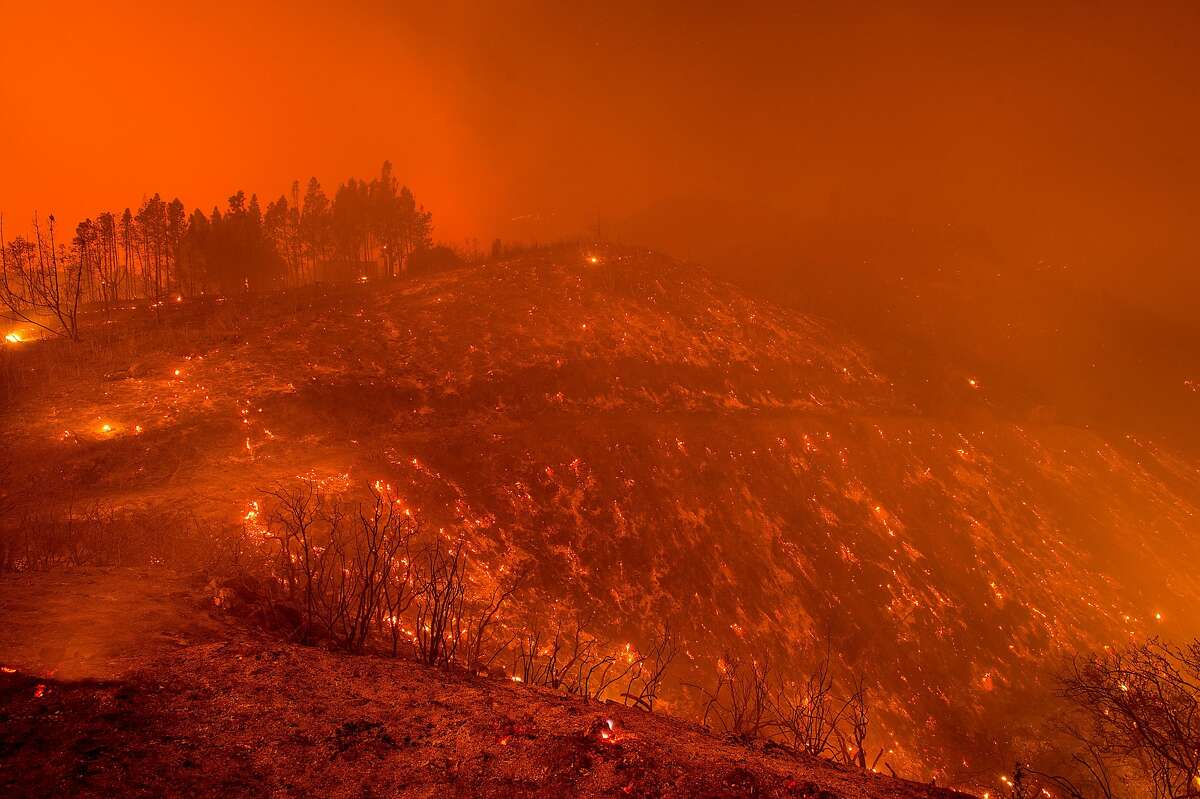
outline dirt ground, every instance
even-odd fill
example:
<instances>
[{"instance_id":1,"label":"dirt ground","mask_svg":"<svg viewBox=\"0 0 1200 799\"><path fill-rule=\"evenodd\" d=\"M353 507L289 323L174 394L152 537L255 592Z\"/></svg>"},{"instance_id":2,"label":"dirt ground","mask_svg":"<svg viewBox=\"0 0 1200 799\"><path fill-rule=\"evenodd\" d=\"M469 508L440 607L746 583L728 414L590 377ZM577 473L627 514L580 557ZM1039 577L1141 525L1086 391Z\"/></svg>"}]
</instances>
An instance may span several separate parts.
<instances>
[{"instance_id":1,"label":"dirt ground","mask_svg":"<svg viewBox=\"0 0 1200 799\"><path fill-rule=\"evenodd\" d=\"M27 575L0 580L0 795L7 797L230 797L522 796L893 797L953 796L950 792L712 737L692 724L615 705L584 701L542 689L429 669L408 661L369 656L351 657L273 641L210 614L199 587L169 573L121 569L91 569Z\"/></svg>"},{"instance_id":2,"label":"dirt ground","mask_svg":"<svg viewBox=\"0 0 1200 799\"><path fill-rule=\"evenodd\" d=\"M156 657L178 647L215 638L224 626L202 611L196 586L170 572L141 569L93 568L61 572L21 574L0 578L0 664L24 672L66 680L118 678L145 665Z\"/></svg>"}]
</instances>

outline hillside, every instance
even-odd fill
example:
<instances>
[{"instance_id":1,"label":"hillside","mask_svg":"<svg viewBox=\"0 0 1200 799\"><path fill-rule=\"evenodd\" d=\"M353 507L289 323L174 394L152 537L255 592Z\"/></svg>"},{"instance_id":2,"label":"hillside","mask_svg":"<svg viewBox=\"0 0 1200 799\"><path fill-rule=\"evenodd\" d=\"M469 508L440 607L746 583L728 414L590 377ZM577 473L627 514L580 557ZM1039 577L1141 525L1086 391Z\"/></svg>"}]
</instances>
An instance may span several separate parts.
<instances>
[{"instance_id":1,"label":"hillside","mask_svg":"<svg viewBox=\"0 0 1200 799\"><path fill-rule=\"evenodd\" d=\"M210 530L236 529L265 487L303 475L394 484L431 524L464 530L480 560L495 565L520 553L536 563L534 612L561 618L581 609L596 611L612 639L645 642L656 624L670 618L684 645L665 707L688 716L699 699L685 684L709 682L723 651L772 652L779 663L798 662L827 639L846 668L865 670L875 705L874 743L902 773L947 784L974 784L1008 765L1022 740L1033 741L1058 659L1074 647L1113 644L1150 631L1178 637L1200 632L1190 612L1200 597L1193 565L1200 553L1200 469L1156 442L1102 436L1077 428L1014 421L963 377L964 411L948 418L913 401L919 392L890 380L888 367L825 322L751 299L684 265L644 251L559 249L482 267L399 282L266 297L187 301L166 308L166 331L154 331L145 309L129 311L111 327L143 331L147 342L96 349L96 357L33 379L3 417L12 486L63 485L78 502L102 497L148 519L186 511Z\"/></svg>"},{"instance_id":2,"label":"hillside","mask_svg":"<svg viewBox=\"0 0 1200 799\"><path fill-rule=\"evenodd\" d=\"M952 799L953 792L833 766L823 761L718 740L689 725L658 715L565 697L556 692L452 674L389 658L341 656L264 638L214 620L202 608L204 594L167 572L123 569L90 569L54 575L32 575L0 583L0 605L7 623L0 637L7 665L0 678L0 793L8 797L117 796L458 796L809 797L819 799L868 797ZM87 610L28 606L50 586L55 597L77 599ZM99 649L84 623L106 629ZM55 667L55 677L27 673Z\"/></svg>"}]
</instances>

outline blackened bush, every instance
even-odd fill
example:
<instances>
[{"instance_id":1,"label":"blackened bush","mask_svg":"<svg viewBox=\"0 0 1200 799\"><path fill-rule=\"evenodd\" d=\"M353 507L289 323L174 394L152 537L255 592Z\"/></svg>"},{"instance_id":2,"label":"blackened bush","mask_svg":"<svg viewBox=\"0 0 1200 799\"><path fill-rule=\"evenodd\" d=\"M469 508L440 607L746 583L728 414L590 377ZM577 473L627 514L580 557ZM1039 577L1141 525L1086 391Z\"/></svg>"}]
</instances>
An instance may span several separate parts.
<instances>
[{"instance_id":1,"label":"blackened bush","mask_svg":"<svg viewBox=\"0 0 1200 799\"><path fill-rule=\"evenodd\" d=\"M420 526L384 485L370 486L368 500L350 503L325 492L316 480L308 479L295 486L269 492L270 503L264 534L278 546L271 564L277 595L273 601L286 603L295 610L298 622L293 634L304 643L327 641L346 651L363 651L373 631L399 625L398 612L410 590L409 547Z\"/></svg>"},{"instance_id":2,"label":"blackened bush","mask_svg":"<svg viewBox=\"0 0 1200 799\"><path fill-rule=\"evenodd\" d=\"M214 538L188 514L145 509L120 508L99 502L80 502L69 500L52 503L37 503L18 497L8 501L0 514L0 573L82 566L198 566L214 547Z\"/></svg>"},{"instance_id":3,"label":"blackened bush","mask_svg":"<svg viewBox=\"0 0 1200 799\"><path fill-rule=\"evenodd\" d=\"M773 669L767 656L741 657L727 652L719 661L716 683L712 689L700 688L704 699L703 723L710 729L740 738L770 740L780 743L797 752L864 768L876 766L882 751L868 764L866 745L869 723L869 705L864 677L854 674L839 691L833 676L831 651L828 647L808 669L797 669L793 677L785 678Z\"/></svg>"}]
</instances>

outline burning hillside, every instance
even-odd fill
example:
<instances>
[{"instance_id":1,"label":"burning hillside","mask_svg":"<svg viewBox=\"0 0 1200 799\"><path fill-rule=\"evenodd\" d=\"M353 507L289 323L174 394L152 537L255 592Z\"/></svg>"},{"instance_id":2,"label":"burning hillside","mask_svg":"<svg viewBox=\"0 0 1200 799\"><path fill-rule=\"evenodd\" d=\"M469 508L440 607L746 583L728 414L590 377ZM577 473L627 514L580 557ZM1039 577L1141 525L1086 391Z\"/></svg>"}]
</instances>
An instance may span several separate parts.
<instances>
[{"instance_id":1,"label":"burning hillside","mask_svg":"<svg viewBox=\"0 0 1200 799\"><path fill-rule=\"evenodd\" d=\"M565 248L412 280L168 303L158 328L145 308L124 308L107 328L94 319L91 355L55 362L46 342L16 342L25 386L4 417L10 487L35 517L102 500L107 512L143 520L189 517L208 536L254 533L266 489L305 477L330 487L380 482L432 528L457 532L489 574L518 559L531 565L530 590L519 600L550 629L586 615L606 640L644 649L665 621L677 632L680 652L659 703L682 716L696 715L726 653L763 658L797 671L827 645L838 667L862 675L873 700L872 746L903 774L954 784L986 784L1024 743L1041 737L1039 722L1059 658L1076 648L1109 646L1157 630L1181 637L1199 632L1188 611L1200 598L1192 566L1199 554L1200 470L1156 444L1066 427L1010 422L973 377L962 377L963 412L954 419L931 415L865 351L823 322L749 298L684 265L642 250Z\"/></svg>"}]
</instances>

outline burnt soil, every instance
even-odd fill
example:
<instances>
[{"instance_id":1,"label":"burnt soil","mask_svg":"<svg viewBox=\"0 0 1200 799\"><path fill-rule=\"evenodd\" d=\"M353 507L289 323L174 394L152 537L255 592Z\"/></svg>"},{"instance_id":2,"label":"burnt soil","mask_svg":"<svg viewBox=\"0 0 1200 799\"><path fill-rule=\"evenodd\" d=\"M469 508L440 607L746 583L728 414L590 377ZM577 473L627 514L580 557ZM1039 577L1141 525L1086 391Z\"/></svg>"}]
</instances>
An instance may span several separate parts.
<instances>
[{"instance_id":1,"label":"burnt soil","mask_svg":"<svg viewBox=\"0 0 1200 799\"><path fill-rule=\"evenodd\" d=\"M311 796L334 797L415 796L513 796L896 797L955 796L952 792L711 736L694 724L617 705L591 702L498 679L448 673L397 658L341 655L264 637L207 609L203 587L168 572L113 568L24 575L0 582L0 665L0 795L7 797L109 796Z\"/></svg>"}]
</instances>

